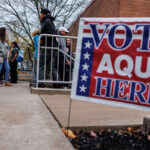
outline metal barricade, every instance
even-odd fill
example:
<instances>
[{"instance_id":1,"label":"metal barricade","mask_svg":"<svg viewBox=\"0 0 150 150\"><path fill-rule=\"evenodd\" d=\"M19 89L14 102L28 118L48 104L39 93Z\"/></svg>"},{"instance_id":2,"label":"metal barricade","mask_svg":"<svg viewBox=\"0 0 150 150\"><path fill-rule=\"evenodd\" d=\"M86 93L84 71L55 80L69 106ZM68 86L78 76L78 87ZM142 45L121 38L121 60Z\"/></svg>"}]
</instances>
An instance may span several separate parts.
<instances>
[{"instance_id":1,"label":"metal barricade","mask_svg":"<svg viewBox=\"0 0 150 150\"><path fill-rule=\"evenodd\" d=\"M77 37L70 36L54 35L47 34L43 34L39 36L38 47L37 69L36 72L36 86L38 89L39 85L39 84L48 83L46 84L51 83L54 85L62 85L67 84L67 85L72 83L72 79L74 63L74 59L73 55L75 51L75 47L73 51L73 43L75 43L77 39ZM70 44L69 42L70 40Z\"/></svg>"}]
</instances>

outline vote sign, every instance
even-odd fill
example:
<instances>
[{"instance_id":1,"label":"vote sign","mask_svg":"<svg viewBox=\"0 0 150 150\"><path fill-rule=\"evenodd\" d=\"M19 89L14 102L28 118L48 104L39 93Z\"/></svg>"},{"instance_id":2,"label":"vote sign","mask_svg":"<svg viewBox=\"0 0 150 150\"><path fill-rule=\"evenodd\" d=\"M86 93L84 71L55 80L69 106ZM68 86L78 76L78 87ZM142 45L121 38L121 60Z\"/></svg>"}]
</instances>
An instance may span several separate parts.
<instances>
[{"instance_id":1,"label":"vote sign","mask_svg":"<svg viewBox=\"0 0 150 150\"><path fill-rule=\"evenodd\" d=\"M80 20L76 53L75 65L73 82L71 94L72 99L82 100L86 100L88 101L114 105L135 108L140 108L150 110L150 18L81 18Z\"/></svg>"}]
</instances>

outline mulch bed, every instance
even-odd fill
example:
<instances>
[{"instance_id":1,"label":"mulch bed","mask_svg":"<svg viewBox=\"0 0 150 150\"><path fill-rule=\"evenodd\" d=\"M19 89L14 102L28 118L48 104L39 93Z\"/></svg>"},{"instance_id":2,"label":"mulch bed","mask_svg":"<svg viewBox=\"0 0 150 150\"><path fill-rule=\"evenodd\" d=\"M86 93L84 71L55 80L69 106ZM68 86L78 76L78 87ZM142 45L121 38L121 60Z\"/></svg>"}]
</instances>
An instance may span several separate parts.
<instances>
[{"instance_id":1,"label":"mulch bed","mask_svg":"<svg viewBox=\"0 0 150 150\"><path fill-rule=\"evenodd\" d=\"M150 150L150 130L143 127L137 129L131 128L130 127L124 130L113 130L109 129L105 130L101 129L98 131L83 131L75 130L73 131L69 130L69 132L65 131L65 133L70 133L65 135L69 136L68 137L68 138L75 148L77 150Z\"/></svg>"}]
</instances>

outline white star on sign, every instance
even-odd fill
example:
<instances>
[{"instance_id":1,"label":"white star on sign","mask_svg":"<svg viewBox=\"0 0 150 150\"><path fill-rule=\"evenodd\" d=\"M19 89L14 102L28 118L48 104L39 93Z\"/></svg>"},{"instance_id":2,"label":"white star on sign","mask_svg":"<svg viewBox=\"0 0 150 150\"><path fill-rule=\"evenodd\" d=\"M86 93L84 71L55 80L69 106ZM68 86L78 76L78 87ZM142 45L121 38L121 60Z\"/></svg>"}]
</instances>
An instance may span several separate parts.
<instances>
[{"instance_id":1,"label":"white star on sign","mask_svg":"<svg viewBox=\"0 0 150 150\"><path fill-rule=\"evenodd\" d=\"M83 84L81 87L80 85L80 92L84 92L85 93L87 88L87 86L86 88Z\"/></svg>"},{"instance_id":2,"label":"white star on sign","mask_svg":"<svg viewBox=\"0 0 150 150\"><path fill-rule=\"evenodd\" d=\"M86 44L85 42L85 48L90 48L92 44L91 42L90 44L89 40Z\"/></svg>"},{"instance_id":3,"label":"white star on sign","mask_svg":"<svg viewBox=\"0 0 150 150\"><path fill-rule=\"evenodd\" d=\"M84 75L81 75L81 79L82 77L81 81L87 81L88 76L86 76L85 72Z\"/></svg>"},{"instance_id":4,"label":"white star on sign","mask_svg":"<svg viewBox=\"0 0 150 150\"><path fill-rule=\"evenodd\" d=\"M87 51L84 55L84 59L88 59L88 61L90 56L91 56Z\"/></svg>"},{"instance_id":5,"label":"white star on sign","mask_svg":"<svg viewBox=\"0 0 150 150\"><path fill-rule=\"evenodd\" d=\"M86 62L83 66L82 64L83 67L83 70L87 70L88 71L89 64L88 66Z\"/></svg>"}]
</instances>

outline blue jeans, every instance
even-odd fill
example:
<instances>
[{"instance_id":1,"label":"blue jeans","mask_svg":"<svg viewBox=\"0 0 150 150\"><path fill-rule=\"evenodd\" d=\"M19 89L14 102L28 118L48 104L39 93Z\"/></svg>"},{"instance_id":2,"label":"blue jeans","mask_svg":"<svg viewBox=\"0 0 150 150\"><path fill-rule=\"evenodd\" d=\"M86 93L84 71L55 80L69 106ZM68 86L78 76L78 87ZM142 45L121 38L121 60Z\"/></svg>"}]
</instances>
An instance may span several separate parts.
<instances>
[{"instance_id":1,"label":"blue jeans","mask_svg":"<svg viewBox=\"0 0 150 150\"><path fill-rule=\"evenodd\" d=\"M7 58L4 58L4 59L3 63L0 63L0 72L1 74L2 66L4 63L5 71L5 80L6 82L9 81L9 77L10 67L8 61L7 63Z\"/></svg>"}]
</instances>

